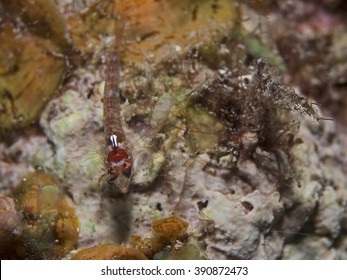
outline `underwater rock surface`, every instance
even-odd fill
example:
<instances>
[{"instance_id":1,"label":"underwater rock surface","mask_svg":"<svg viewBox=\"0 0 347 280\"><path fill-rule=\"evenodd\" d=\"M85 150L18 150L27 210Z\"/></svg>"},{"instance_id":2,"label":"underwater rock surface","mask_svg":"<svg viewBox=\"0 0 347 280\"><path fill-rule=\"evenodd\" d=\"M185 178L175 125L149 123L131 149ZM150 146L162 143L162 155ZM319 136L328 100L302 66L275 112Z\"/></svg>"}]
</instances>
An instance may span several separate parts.
<instances>
[{"instance_id":1,"label":"underwater rock surface","mask_svg":"<svg viewBox=\"0 0 347 280\"><path fill-rule=\"evenodd\" d=\"M26 127L37 121L43 109L47 103L55 94L63 78L66 68L64 56L69 51L69 44L64 35L64 23L62 17L56 12L55 5L49 1L36 1L34 6L30 1L22 0L24 1L6 1L0 4L0 14L2 21L0 29L0 58L0 133L3 134L7 131Z\"/></svg>"},{"instance_id":2,"label":"underwater rock surface","mask_svg":"<svg viewBox=\"0 0 347 280\"><path fill-rule=\"evenodd\" d=\"M63 46L69 37L76 52L65 56L72 66L56 97L49 100L39 120L39 125L26 132L4 135L0 142L0 189L3 194L14 198L0 213L1 225L10 214L13 221L1 235L2 239L11 239L20 250L7 258L141 259L347 259L347 195L346 156L342 133L333 121L321 120L321 112L290 72L295 68L281 50L285 35L273 43L266 32L257 32L252 28L256 23L265 24L262 13L272 13L269 0L262 6L247 6L234 1L216 1L216 6L210 6L209 1L188 1L175 10L168 9L173 1L145 0L146 14L132 8L139 1L133 0L120 9L125 22L122 51L121 88L121 115L124 127L135 161L130 194L121 195L112 189L105 179L103 136L103 92L106 68L105 59L113 39L115 18L112 1L95 1L58 2L56 8L67 20L66 30L62 27L52 33ZM152 26L161 20L159 10L168 13L167 24L154 31ZM171 31L170 23L180 29L175 36L165 39ZM251 18L240 26L237 18ZM134 17L139 17L141 26L134 24ZM335 69L344 69L342 59ZM38 217L38 211L44 211L44 215Z\"/></svg>"}]
</instances>

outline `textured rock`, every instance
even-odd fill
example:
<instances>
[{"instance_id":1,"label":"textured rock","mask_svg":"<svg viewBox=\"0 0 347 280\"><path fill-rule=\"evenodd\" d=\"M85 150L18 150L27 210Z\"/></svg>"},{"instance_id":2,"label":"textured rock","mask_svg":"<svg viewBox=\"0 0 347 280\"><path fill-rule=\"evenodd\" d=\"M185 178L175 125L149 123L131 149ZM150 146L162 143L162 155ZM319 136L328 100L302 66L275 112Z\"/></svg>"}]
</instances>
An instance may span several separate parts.
<instances>
[{"instance_id":1,"label":"textured rock","mask_svg":"<svg viewBox=\"0 0 347 280\"><path fill-rule=\"evenodd\" d=\"M131 56L131 48L126 50L125 60L138 63L124 63L121 72L121 114L124 127L136 162L130 194L122 195L110 191L105 179L102 131L102 99L105 71L104 63L107 46L113 38L104 33L97 37L97 30L114 19L108 9L102 18L101 7L109 7L111 2L90 3L81 1L74 5L66 4L71 29L75 24L71 18L78 12L76 7L91 8L80 13L80 20L95 24L89 39L80 41L88 33L78 34L77 28L72 37L84 60L73 69L56 99L50 100L40 119L41 135L20 135L12 141L1 142L0 167L2 192L10 192L24 174L39 165L52 174L67 187L75 214L80 219L77 248L80 252L74 258L140 258L144 257L161 259L182 258L231 259L346 259L347 199L346 156L334 123L330 121L319 121L321 115L311 101L284 83L268 63L251 57L266 53L278 54L246 29L229 39L232 25L216 25L216 30L199 42L173 51L152 54L142 62L138 55ZM176 243L159 241L152 236L153 221L171 216L179 217L186 221L181 224L187 240L180 238ZM139 47L145 48L149 38L144 38ZM56 234L69 236L70 230L63 233L58 230ZM56 222L57 226L67 224L64 219ZM93 6L98 9L94 15L91 11ZM167 246L178 250L169 252ZM59 9L64 10L64 4L60 3Z\"/></svg>"}]
</instances>

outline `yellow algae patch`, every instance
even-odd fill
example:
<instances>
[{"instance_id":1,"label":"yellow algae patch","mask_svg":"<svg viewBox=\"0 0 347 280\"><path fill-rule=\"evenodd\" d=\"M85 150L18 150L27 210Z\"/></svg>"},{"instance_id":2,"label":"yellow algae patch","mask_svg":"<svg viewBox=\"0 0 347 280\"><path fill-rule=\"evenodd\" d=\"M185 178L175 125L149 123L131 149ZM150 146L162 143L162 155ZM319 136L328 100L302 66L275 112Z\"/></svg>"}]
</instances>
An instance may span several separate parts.
<instances>
[{"instance_id":1,"label":"yellow algae patch","mask_svg":"<svg viewBox=\"0 0 347 280\"><path fill-rule=\"evenodd\" d=\"M63 190L50 175L41 171L29 174L22 183L15 190L13 194L18 211L22 214L22 234L19 239L17 248L17 252L19 256L27 258L42 259L54 259L64 257L75 245L78 238L79 222L72 207L72 203L69 198Z\"/></svg>"},{"instance_id":2,"label":"yellow algae patch","mask_svg":"<svg viewBox=\"0 0 347 280\"><path fill-rule=\"evenodd\" d=\"M83 11L78 17L71 17L68 24L71 31L71 36L75 46L85 52L92 52L102 43L102 34L107 35L114 35L116 23L125 27L121 35L124 52L121 57L127 62L140 62L147 58L159 59L167 51L169 46L175 46L176 51L193 45L211 40L211 36L215 36L214 31L218 32L222 28L233 26L236 15L235 9L233 1L222 0L218 1L197 1L193 0L185 1L179 1L167 0L163 1L147 0L116 1L119 7L115 8L114 1L108 0L103 0L92 4L87 11ZM119 14L118 18L114 15Z\"/></svg>"},{"instance_id":3,"label":"yellow algae patch","mask_svg":"<svg viewBox=\"0 0 347 280\"><path fill-rule=\"evenodd\" d=\"M0 29L0 112L0 132L8 129L26 126L36 121L47 102L53 97L62 79L65 68L65 62L64 58L55 56L54 53L57 48L51 41L34 35L23 30L18 36L15 26L9 23L4 23Z\"/></svg>"},{"instance_id":4,"label":"yellow algae patch","mask_svg":"<svg viewBox=\"0 0 347 280\"><path fill-rule=\"evenodd\" d=\"M31 31L42 37L47 38L55 43L59 48L62 52L66 53L71 47L66 35L65 21L61 14L59 13L57 8L53 1L49 0L2 0L2 2L8 11L6 11L12 15L20 16L23 21Z\"/></svg>"},{"instance_id":5,"label":"yellow algae patch","mask_svg":"<svg viewBox=\"0 0 347 280\"><path fill-rule=\"evenodd\" d=\"M81 250L75 254L72 258L74 260L143 260L147 259L145 255L138 250L133 248L125 247L115 244L105 244L103 245L97 246Z\"/></svg>"}]
</instances>

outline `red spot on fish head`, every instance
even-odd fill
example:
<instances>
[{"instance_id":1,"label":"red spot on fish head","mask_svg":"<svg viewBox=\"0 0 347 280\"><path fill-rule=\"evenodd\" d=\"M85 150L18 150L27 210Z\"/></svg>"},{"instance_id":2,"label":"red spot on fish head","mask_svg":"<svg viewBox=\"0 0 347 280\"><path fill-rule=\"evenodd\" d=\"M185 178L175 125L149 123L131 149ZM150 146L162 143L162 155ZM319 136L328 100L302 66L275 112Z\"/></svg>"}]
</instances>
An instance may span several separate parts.
<instances>
[{"instance_id":1,"label":"red spot on fish head","mask_svg":"<svg viewBox=\"0 0 347 280\"><path fill-rule=\"evenodd\" d=\"M117 178L119 174L122 174L128 177L130 177L132 169L132 159L131 157L126 150L121 148L115 147L108 153L107 157L107 161L109 177L109 181L113 181Z\"/></svg>"}]
</instances>

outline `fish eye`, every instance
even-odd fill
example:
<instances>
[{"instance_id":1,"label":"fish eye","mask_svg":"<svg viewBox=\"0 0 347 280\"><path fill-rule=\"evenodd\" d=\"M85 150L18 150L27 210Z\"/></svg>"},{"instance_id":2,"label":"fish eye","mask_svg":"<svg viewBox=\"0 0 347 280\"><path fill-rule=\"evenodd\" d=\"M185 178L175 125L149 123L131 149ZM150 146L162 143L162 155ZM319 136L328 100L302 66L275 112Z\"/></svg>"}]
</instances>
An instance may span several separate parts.
<instances>
[{"instance_id":1,"label":"fish eye","mask_svg":"<svg viewBox=\"0 0 347 280\"><path fill-rule=\"evenodd\" d=\"M124 169L127 170L131 170L132 165L130 161L126 161L124 164Z\"/></svg>"},{"instance_id":2,"label":"fish eye","mask_svg":"<svg viewBox=\"0 0 347 280\"><path fill-rule=\"evenodd\" d=\"M131 175L132 167L131 169L132 165L131 162L125 162L124 165L123 174L127 176L130 176Z\"/></svg>"}]
</instances>

